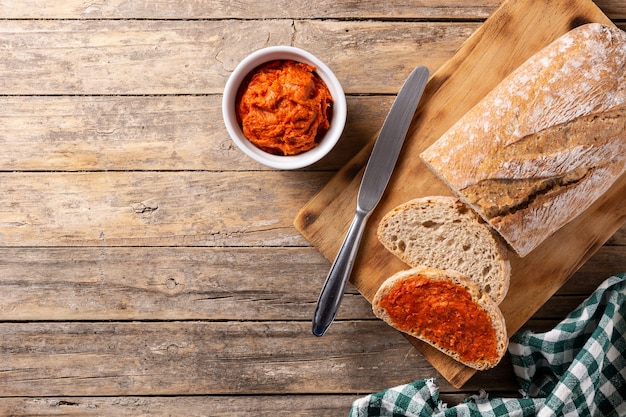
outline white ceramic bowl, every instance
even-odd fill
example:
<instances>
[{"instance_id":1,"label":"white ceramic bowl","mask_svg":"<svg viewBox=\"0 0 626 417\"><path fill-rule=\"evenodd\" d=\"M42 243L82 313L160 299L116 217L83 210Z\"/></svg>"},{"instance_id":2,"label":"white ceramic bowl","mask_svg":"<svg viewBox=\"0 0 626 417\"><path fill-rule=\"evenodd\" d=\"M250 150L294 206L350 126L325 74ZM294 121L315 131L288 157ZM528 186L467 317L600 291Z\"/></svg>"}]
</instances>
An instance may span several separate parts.
<instances>
[{"instance_id":1,"label":"white ceramic bowl","mask_svg":"<svg viewBox=\"0 0 626 417\"><path fill-rule=\"evenodd\" d=\"M341 136L346 122L347 110L345 95L339 81L329 68L312 54L299 48L284 46L276 46L257 50L245 58L235 69L227 81L223 95L222 108L223 118L229 134L234 142L244 153L258 162L273 168L284 169L295 169L308 166L318 161L331 151ZM330 128L315 148L297 155L281 156L268 153L258 148L245 137L237 119L236 110L236 97L240 86L248 74L261 64L275 60L291 60L308 64L316 68L315 72L321 77L328 87L333 99L333 111Z\"/></svg>"}]
</instances>

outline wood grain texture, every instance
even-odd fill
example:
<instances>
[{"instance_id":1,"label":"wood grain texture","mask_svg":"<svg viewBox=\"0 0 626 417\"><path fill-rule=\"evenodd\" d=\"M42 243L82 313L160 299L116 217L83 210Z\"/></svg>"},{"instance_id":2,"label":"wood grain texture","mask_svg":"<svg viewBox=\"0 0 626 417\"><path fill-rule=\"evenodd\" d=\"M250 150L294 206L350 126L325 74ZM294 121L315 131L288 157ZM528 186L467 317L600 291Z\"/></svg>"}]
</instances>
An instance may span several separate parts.
<instances>
[{"instance_id":1,"label":"wood grain texture","mask_svg":"<svg viewBox=\"0 0 626 417\"><path fill-rule=\"evenodd\" d=\"M231 31L232 23L228 21L117 20L107 21L77 20L64 21L50 20L20 21L4 20L0 28L0 95L29 94L58 95L221 94L230 72L250 53L267 46L290 45L303 48L315 54L334 71L348 94L394 94L402 83L405 71L421 63L434 69L442 65L479 25L475 23L363 22L316 20L297 21L275 19L238 22L238 31ZM387 62L397 62L391 72Z\"/></svg>"},{"instance_id":2,"label":"wood grain texture","mask_svg":"<svg viewBox=\"0 0 626 417\"><path fill-rule=\"evenodd\" d=\"M71 20L67 21L51 20L16 21L6 20L0 26L0 43L3 47L0 53L0 94L129 94L198 94L221 93L227 77L241 59L254 50L273 44L291 44L292 21L284 20L240 22L237 32L230 30L230 23L226 21L210 21L194 22L129 20L97 21ZM224 53L230 45L238 45L239 55Z\"/></svg>"},{"instance_id":3,"label":"wood grain texture","mask_svg":"<svg viewBox=\"0 0 626 417\"><path fill-rule=\"evenodd\" d=\"M542 2L519 0L507 2L472 35L453 58L435 72L428 84L386 194L370 219L351 280L363 295L370 300L384 279L406 266L383 248L375 236L376 226L384 214L396 206L412 198L440 194L448 195L452 192L431 173L417 156L439 137L510 72L544 46L573 27L591 21L611 23L593 3L584 0L573 3L564 1ZM509 294L501 306L510 335L517 330L626 220L626 210L622 200L626 190L626 174L589 210L560 231L523 260L511 253L512 273ZM335 176L328 186L303 208L295 222L296 227L330 260L334 258L354 211L353 202L359 186L361 169L369 152L363 151ZM463 366L424 343L411 339L442 374L456 386L462 386L475 372Z\"/></svg>"},{"instance_id":4,"label":"wood grain texture","mask_svg":"<svg viewBox=\"0 0 626 417\"><path fill-rule=\"evenodd\" d=\"M234 246L301 246L307 242L290 225L297 210L293 203L300 202L304 204L327 180L330 174L322 172L301 172L293 174L282 172L267 172L266 182L260 183L254 172L179 172L174 175L162 172L79 172L75 173L0 173L0 194L4 196L0 201L0 245L5 246Z\"/></svg>"},{"instance_id":5,"label":"wood grain texture","mask_svg":"<svg viewBox=\"0 0 626 417\"><path fill-rule=\"evenodd\" d=\"M5 277L0 295L0 320L40 321L49 319L73 321L118 320L245 320L253 317L257 320L309 320L312 315L319 290L320 281L327 271L328 263L314 248L278 248L271 250L260 248L170 248L156 247L118 248L104 247L100 249L86 248L0 248L0 276ZM352 286L348 291L339 320L374 319L370 305Z\"/></svg>"},{"instance_id":6,"label":"wood grain texture","mask_svg":"<svg viewBox=\"0 0 626 417\"><path fill-rule=\"evenodd\" d=\"M289 319L301 321L310 320L322 282L330 265L315 248L188 248L139 247L131 248L52 248L0 248L0 274L3 278L0 296L0 321L44 321L50 319L70 321L135 320L212 320L219 321L256 319L269 321ZM620 246L602 247L558 292L555 302L533 315L538 319L553 319L565 316L563 312L594 290L607 277L626 270L626 244ZM370 304L349 284L337 320L374 320Z\"/></svg>"},{"instance_id":7,"label":"wood grain texture","mask_svg":"<svg viewBox=\"0 0 626 417\"><path fill-rule=\"evenodd\" d=\"M323 1L314 3L304 0L258 0L254 2L235 2L224 0L192 1L162 0L158 2L142 1L112 0L105 3L92 2L88 3L78 0L70 0L60 3L48 4L33 0L21 1L21 7L17 7L9 0L2 0L0 4L0 15L9 18L51 18L108 19L121 18L176 19L247 19L251 16L262 18L318 18L322 16L326 18L346 18L407 19L424 18L433 19L456 18L470 18L477 19L486 18L501 3L497 0L484 0L470 4L463 0L448 0L440 2L422 2L415 4L395 0L382 3L375 0L364 0L356 2L337 2Z\"/></svg>"},{"instance_id":8,"label":"wood grain texture","mask_svg":"<svg viewBox=\"0 0 626 417\"><path fill-rule=\"evenodd\" d=\"M518 395L509 359L492 371L476 375L460 389L447 382L427 360L399 334L373 318L368 301L351 284L336 323L322 340L310 335L310 316L330 263L291 225L296 213L341 168L365 148L379 128L409 68L426 63L433 72L444 64L499 6L501 0L353 1L275 1L111 0L107 2L0 0L0 284L0 415L23 416L238 416L243 415L346 416L353 400L380 389L421 378L436 377L445 401L459 402L483 388L493 395ZM283 173L254 163L233 146L221 121L221 96L224 83L237 63L252 50L275 44L292 44L313 51L336 71L348 94L348 122L341 142L325 160L303 170ZM549 330L575 301L584 297L610 274L626 270L626 230L623 226L524 326L537 331ZM622 28L626 28L623 0L598 0L599 7Z\"/></svg>"},{"instance_id":9,"label":"wood grain texture","mask_svg":"<svg viewBox=\"0 0 626 417\"><path fill-rule=\"evenodd\" d=\"M256 395L229 397L216 395L208 396L168 396L164 397L152 396L106 397L73 397L13 398L0 401L0 415L39 416L43 415L71 417L99 417L103 416L132 417L143 415L154 417L166 417L179 416L182 409L189 416L209 416L216 417L251 415L258 417L290 417L307 416L332 417L349 414L349 405L360 396L352 394L336 395Z\"/></svg>"},{"instance_id":10,"label":"wood grain texture","mask_svg":"<svg viewBox=\"0 0 626 417\"><path fill-rule=\"evenodd\" d=\"M482 0L469 3L464 0L450 0L434 2L425 1L414 3L409 3L399 0L393 0L382 3L375 0L364 0L356 2L333 2L323 1L315 3L304 0L282 0L272 1L266 0L242 3L223 0L210 0L201 2L190 0L162 0L158 2L144 1L112 0L105 3L87 2L80 0L67 0L63 2L48 3L35 0L20 0L20 7L15 7L15 3L10 0L1 0L0 5L0 13L4 18L17 19L39 19L43 18L66 19L119 19L130 18L155 19L245 19L251 16L262 18L280 18L315 19L321 15L327 18L382 19L485 19L495 11L502 2L498 0ZM595 3L612 19L626 19L626 5L619 0L596 0Z\"/></svg>"},{"instance_id":11,"label":"wood grain texture","mask_svg":"<svg viewBox=\"0 0 626 417\"><path fill-rule=\"evenodd\" d=\"M0 97L2 112L0 171L131 171L231 171L270 170L260 164L243 157L225 131L221 116L221 95L202 96L23 96ZM329 156L308 169L318 171L337 170L356 154L369 140L372 133L382 124L393 96L348 96L348 128Z\"/></svg>"},{"instance_id":12,"label":"wood grain texture","mask_svg":"<svg viewBox=\"0 0 626 417\"><path fill-rule=\"evenodd\" d=\"M160 323L140 322L57 323L52 322L0 323L0 331L4 336L0 343L0 362L4 364L0 388L4 396L35 396L44 391L49 396L98 395L122 395L131 392L137 395L200 395L208 393L227 395L311 393L316 394L374 392L406 381L407 368L415 375L433 371L432 367L402 336L379 321L339 322L323 339L310 336L310 322L285 321L273 322L222 322L174 321ZM509 368L504 366L480 376L480 384L489 389L498 389L512 379ZM441 380L440 385L449 390L450 386Z\"/></svg>"}]
</instances>

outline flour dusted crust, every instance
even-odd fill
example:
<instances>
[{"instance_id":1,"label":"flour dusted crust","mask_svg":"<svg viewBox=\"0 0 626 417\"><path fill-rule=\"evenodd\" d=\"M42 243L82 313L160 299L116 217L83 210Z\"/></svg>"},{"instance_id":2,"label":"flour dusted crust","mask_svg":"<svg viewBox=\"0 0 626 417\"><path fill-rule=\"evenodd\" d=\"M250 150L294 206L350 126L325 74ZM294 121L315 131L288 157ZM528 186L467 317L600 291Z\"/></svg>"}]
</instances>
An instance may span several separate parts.
<instances>
[{"instance_id":1,"label":"flour dusted crust","mask_svg":"<svg viewBox=\"0 0 626 417\"><path fill-rule=\"evenodd\" d=\"M525 256L556 231L585 210L606 191L626 170L626 33L615 27L592 23L577 28L562 36L532 57L511 74L420 156L425 163L488 222L494 227L520 256Z\"/></svg>"},{"instance_id":2,"label":"flour dusted crust","mask_svg":"<svg viewBox=\"0 0 626 417\"><path fill-rule=\"evenodd\" d=\"M478 370L486 370L497 365L506 352L508 344L508 339L505 320L499 308L490 297L480 291L478 286L466 276L456 271L445 270L422 266L398 272L384 281L372 300L372 308L375 315L392 327L419 339L427 343L465 365ZM403 280L411 280L420 277L425 277L433 281L448 281L463 287L470 293L473 302L486 312L489 317L491 326L494 330L496 335L496 349L498 357L495 361L479 360L471 362L462 360L457 352L445 348L422 336L421 329L414 329L407 331L400 329L391 319L388 313L381 305L381 299Z\"/></svg>"}]
</instances>

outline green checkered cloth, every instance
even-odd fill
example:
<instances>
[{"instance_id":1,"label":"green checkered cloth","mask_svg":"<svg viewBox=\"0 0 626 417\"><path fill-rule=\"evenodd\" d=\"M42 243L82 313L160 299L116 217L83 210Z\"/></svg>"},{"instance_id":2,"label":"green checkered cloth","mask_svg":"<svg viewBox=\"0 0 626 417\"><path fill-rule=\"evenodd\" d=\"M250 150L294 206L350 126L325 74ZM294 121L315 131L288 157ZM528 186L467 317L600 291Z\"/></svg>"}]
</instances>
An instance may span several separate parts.
<instances>
[{"instance_id":1,"label":"green checkered cloth","mask_svg":"<svg viewBox=\"0 0 626 417\"><path fill-rule=\"evenodd\" d=\"M468 398L461 404L448 408L439 399L439 391L433 379L426 379L382 391L357 400L352 405L349 417L406 417L509 416L513 417L538 416L626 416L626 304L626 273L610 277L586 300L563 321L550 331L536 334L528 331L513 335L509 345L514 371L524 398L491 398L484 392Z\"/></svg>"}]
</instances>

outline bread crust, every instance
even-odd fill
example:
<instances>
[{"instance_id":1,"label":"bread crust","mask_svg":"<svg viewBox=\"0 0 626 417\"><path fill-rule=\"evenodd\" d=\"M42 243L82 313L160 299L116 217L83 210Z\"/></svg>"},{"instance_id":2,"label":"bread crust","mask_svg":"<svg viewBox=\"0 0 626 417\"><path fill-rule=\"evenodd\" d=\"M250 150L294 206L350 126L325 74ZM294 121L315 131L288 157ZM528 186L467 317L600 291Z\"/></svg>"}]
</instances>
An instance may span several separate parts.
<instances>
[{"instance_id":1,"label":"bread crust","mask_svg":"<svg viewBox=\"0 0 626 417\"><path fill-rule=\"evenodd\" d=\"M615 27L592 23L574 29L547 46L515 70L439 139L421 154L423 161L465 202L473 207L485 220L491 224L520 256L526 256L556 231L580 214L609 189L626 170L626 33Z\"/></svg>"},{"instance_id":2,"label":"bread crust","mask_svg":"<svg viewBox=\"0 0 626 417\"><path fill-rule=\"evenodd\" d=\"M477 214L457 198L448 196L430 196L410 200L396 207L384 215L379 223L377 231L378 238L385 248L411 267L425 266L458 271L473 281L498 304L503 301L509 289L511 268L505 244Z\"/></svg>"},{"instance_id":3,"label":"bread crust","mask_svg":"<svg viewBox=\"0 0 626 417\"><path fill-rule=\"evenodd\" d=\"M427 343L465 365L478 370L483 370L491 368L497 365L506 352L508 344L508 339L505 320L499 308L490 297L480 291L477 285L465 276L455 271L445 270L423 266L419 266L408 270L401 271L386 279L376 293L372 301L372 308L375 315L392 327ZM472 301L487 313L491 322L490 324L495 331L497 342L497 359L493 361L487 361L481 360L472 362L462 360L457 352L445 348L422 336L419 330L411 331L406 331L398 327L391 319L388 313L381 305L382 298L401 281L414 279L418 277L424 277L433 281L448 281L466 288L471 295Z\"/></svg>"}]
</instances>

